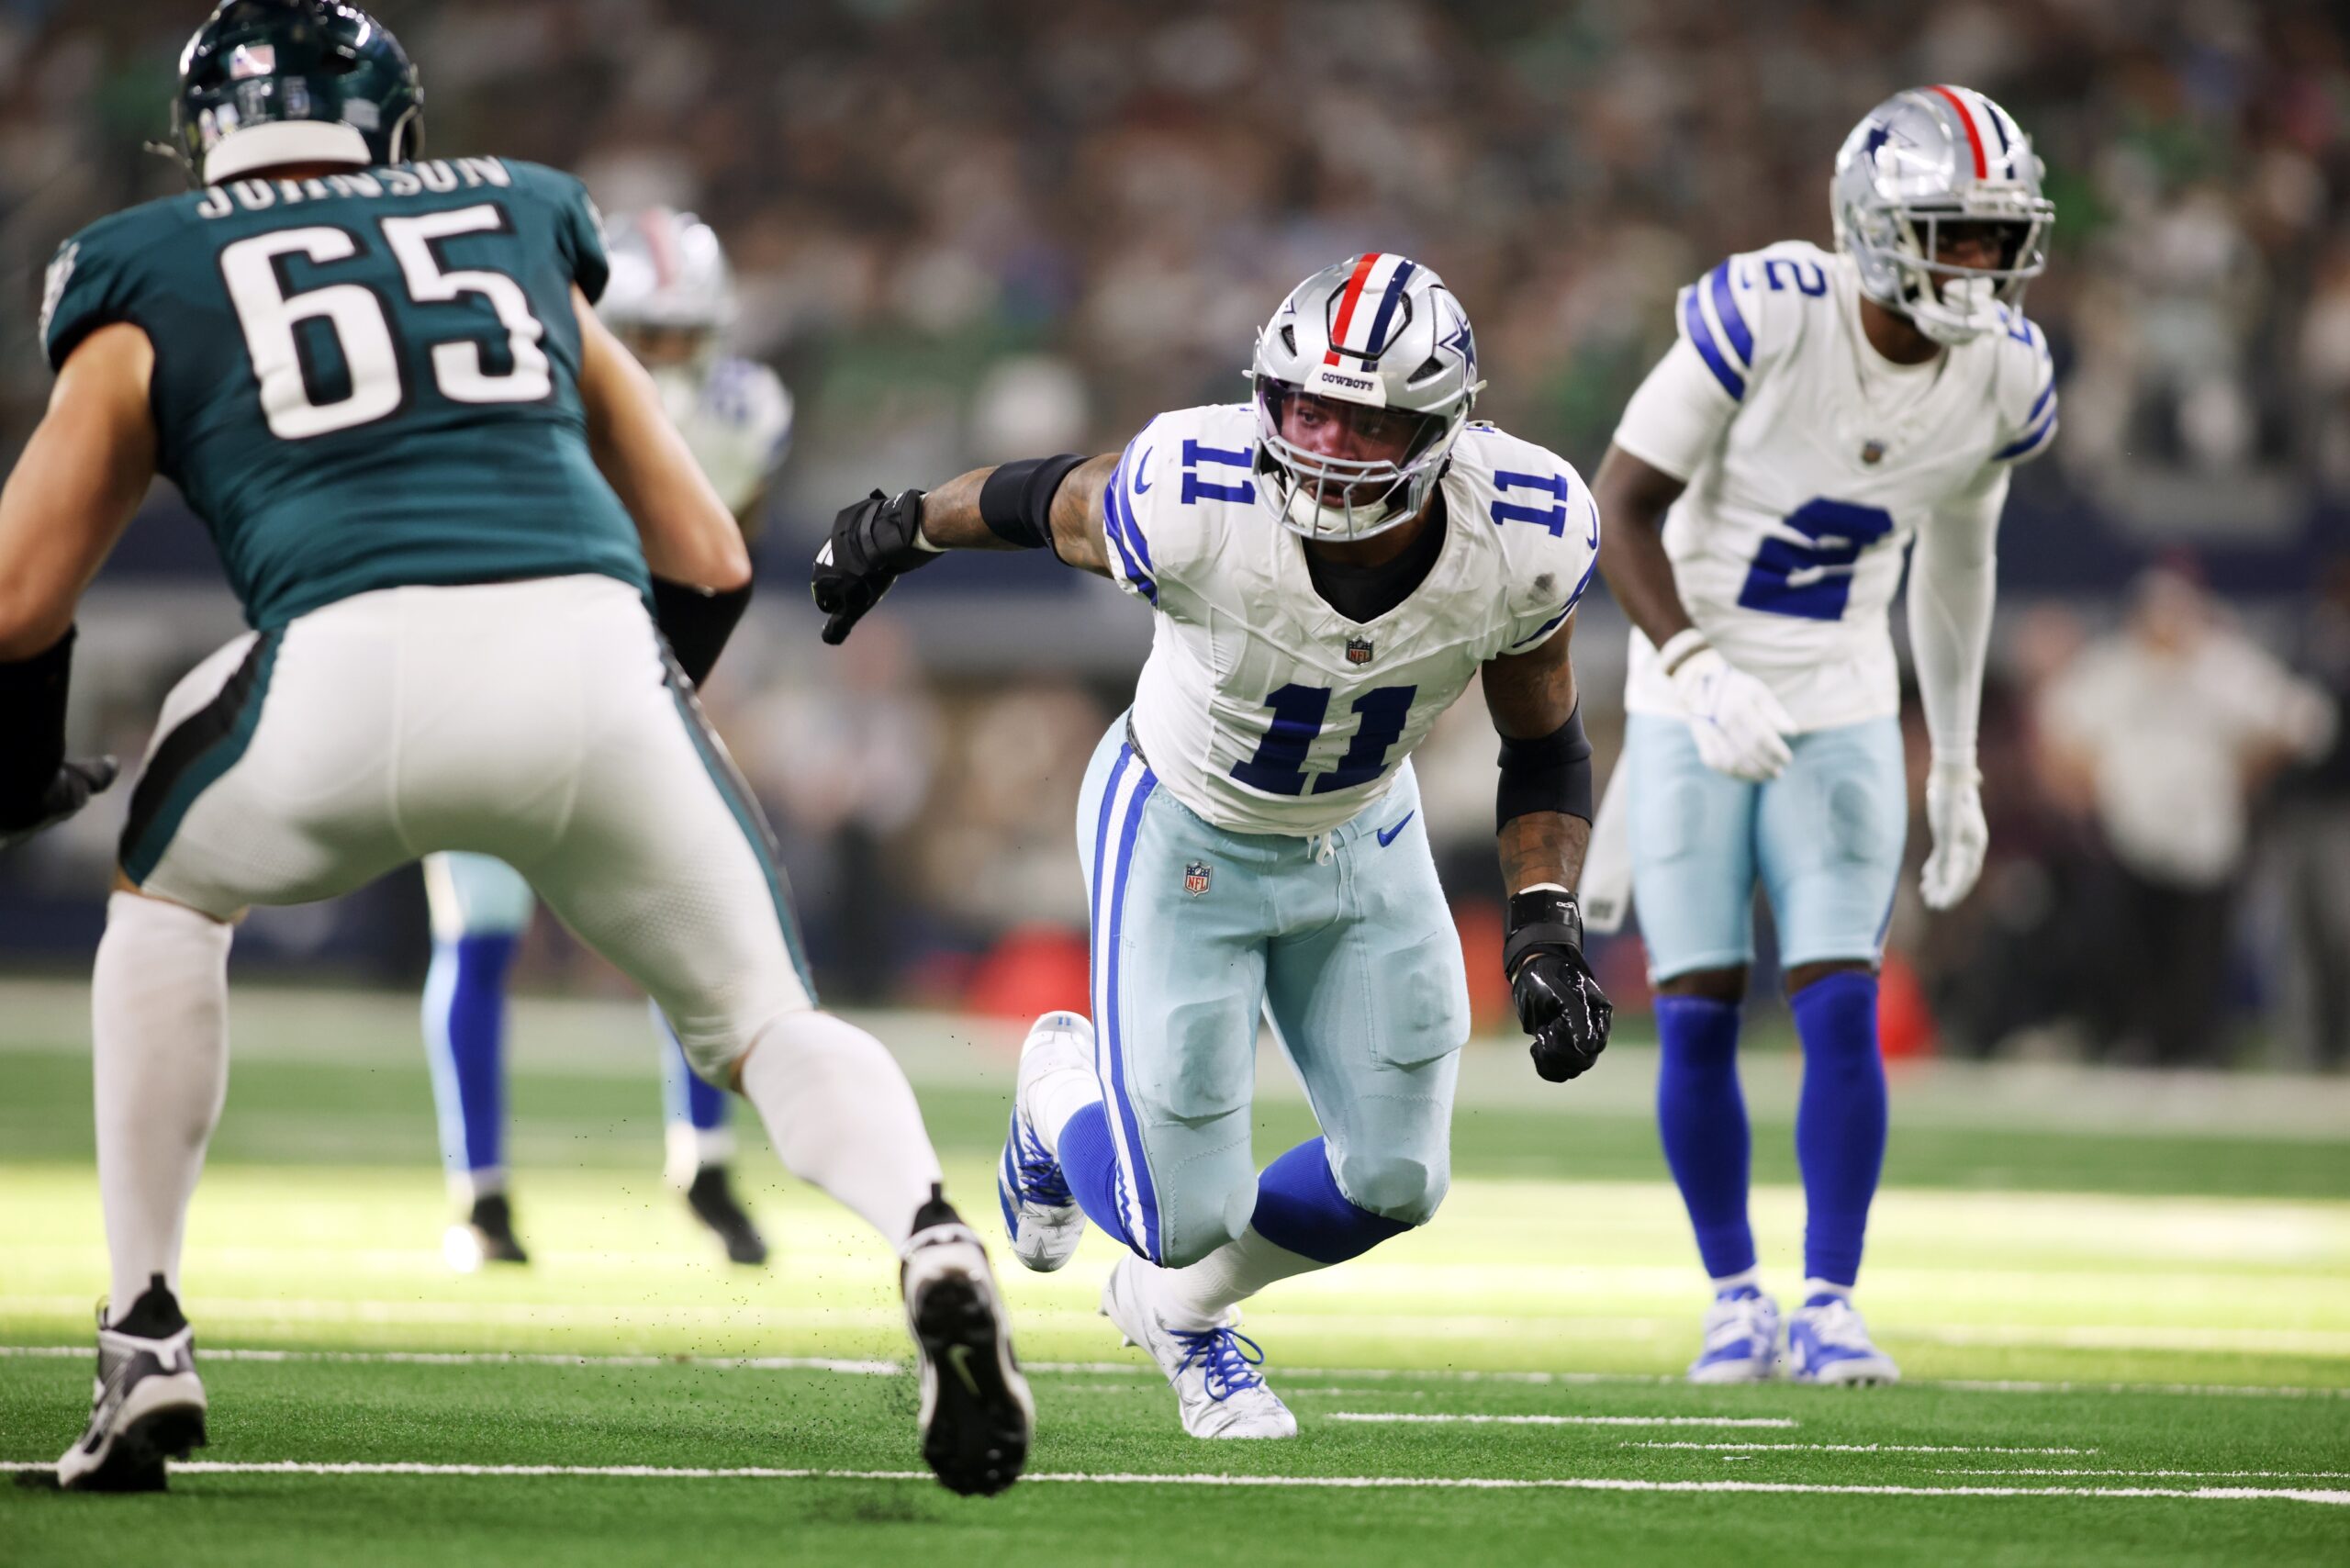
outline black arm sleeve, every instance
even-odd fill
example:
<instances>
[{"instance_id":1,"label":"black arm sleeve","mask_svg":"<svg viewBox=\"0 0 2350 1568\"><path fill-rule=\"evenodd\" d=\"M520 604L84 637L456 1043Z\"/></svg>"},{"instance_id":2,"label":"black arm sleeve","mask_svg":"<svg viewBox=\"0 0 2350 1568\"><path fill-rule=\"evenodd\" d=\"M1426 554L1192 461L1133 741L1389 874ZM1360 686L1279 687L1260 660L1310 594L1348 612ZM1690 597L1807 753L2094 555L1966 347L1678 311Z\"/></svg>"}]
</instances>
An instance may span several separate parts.
<instances>
[{"instance_id":1,"label":"black arm sleeve","mask_svg":"<svg viewBox=\"0 0 2350 1568\"><path fill-rule=\"evenodd\" d=\"M1590 821L1594 815L1593 751L1580 719L1580 704L1559 729L1543 737L1523 741L1502 736L1496 823L1497 832L1516 817L1539 812L1556 812Z\"/></svg>"},{"instance_id":2,"label":"black arm sleeve","mask_svg":"<svg viewBox=\"0 0 2350 1568\"><path fill-rule=\"evenodd\" d=\"M996 467L982 484L979 505L981 520L999 539L1017 548L1043 548L1051 546L1050 508L1056 493L1069 472L1088 460L1077 454L1065 454L1046 458L1015 461Z\"/></svg>"},{"instance_id":3,"label":"black arm sleeve","mask_svg":"<svg viewBox=\"0 0 2350 1568\"><path fill-rule=\"evenodd\" d=\"M70 628L57 643L28 660L0 663L0 823L26 823L42 816L41 802L64 759L66 703L75 630Z\"/></svg>"},{"instance_id":4,"label":"black arm sleeve","mask_svg":"<svg viewBox=\"0 0 2350 1568\"><path fill-rule=\"evenodd\" d=\"M652 580L655 622L669 644L678 665L697 688L705 683L719 655L744 611L752 593L751 582L726 592L710 593L655 576Z\"/></svg>"}]
</instances>

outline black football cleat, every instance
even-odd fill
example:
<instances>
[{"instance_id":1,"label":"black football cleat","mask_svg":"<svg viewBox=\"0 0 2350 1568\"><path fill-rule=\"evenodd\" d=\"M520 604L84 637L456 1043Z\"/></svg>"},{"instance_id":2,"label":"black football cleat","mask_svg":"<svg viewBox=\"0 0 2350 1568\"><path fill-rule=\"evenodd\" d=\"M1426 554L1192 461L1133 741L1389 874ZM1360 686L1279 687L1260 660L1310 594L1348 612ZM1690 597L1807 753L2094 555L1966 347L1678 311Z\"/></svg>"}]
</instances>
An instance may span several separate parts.
<instances>
[{"instance_id":1,"label":"black football cleat","mask_svg":"<svg viewBox=\"0 0 2350 1568\"><path fill-rule=\"evenodd\" d=\"M753 1220L733 1193L727 1167L720 1164L701 1165L686 1192L686 1200L694 1215L721 1239L731 1262L757 1266L767 1261L770 1250Z\"/></svg>"},{"instance_id":2,"label":"black football cleat","mask_svg":"<svg viewBox=\"0 0 2350 1568\"><path fill-rule=\"evenodd\" d=\"M918 1348L921 1393L919 1423L924 1460L947 1489L964 1495L990 1495L1010 1486L1021 1474L1034 1432L1034 1401L1013 1349L1009 1324L984 1251L974 1233L934 1189L932 1200L917 1214L914 1232L902 1253L901 1282L910 1327Z\"/></svg>"},{"instance_id":3,"label":"black football cleat","mask_svg":"<svg viewBox=\"0 0 2350 1568\"><path fill-rule=\"evenodd\" d=\"M84 1437L57 1462L58 1484L64 1490L100 1492L154 1492L167 1488L166 1460L185 1459L193 1448L206 1445L207 1395L194 1363L191 1328L160 1273L128 1312L110 1323L102 1312L97 1331L98 1361L91 1421Z\"/></svg>"},{"instance_id":4,"label":"black football cleat","mask_svg":"<svg viewBox=\"0 0 2350 1568\"><path fill-rule=\"evenodd\" d=\"M474 1199L466 1222L451 1226L444 1237L443 1256L454 1272L473 1273L487 1263L525 1265L529 1257L515 1234L509 1203L502 1193L491 1193Z\"/></svg>"}]
</instances>

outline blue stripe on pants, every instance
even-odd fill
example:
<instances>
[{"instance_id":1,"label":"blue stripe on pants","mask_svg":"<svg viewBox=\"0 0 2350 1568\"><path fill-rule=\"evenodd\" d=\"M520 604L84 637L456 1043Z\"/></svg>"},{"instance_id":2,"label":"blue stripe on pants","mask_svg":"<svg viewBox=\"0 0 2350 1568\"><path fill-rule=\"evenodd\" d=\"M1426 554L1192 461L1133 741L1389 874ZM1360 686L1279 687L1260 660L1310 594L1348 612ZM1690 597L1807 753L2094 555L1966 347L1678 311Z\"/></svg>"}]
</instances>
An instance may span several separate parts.
<instances>
[{"instance_id":1,"label":"blue stripe on pants","mask_svg":"<svg viewBox=\"0 0 2350 1568\"><path fill-rule=\"evenodd\" d=\"M1130 1182L1128 1229L1146 1256L1157 1258L1160 1238L1157 1197L1138 1121L1127 1087L1119 990L1124 904L1130 865L1145 807L1157 785L1155 775L1138 762L1129 745L1123 746L1098 818L1094 860L1095 1018L1106 1046L1108 1065L1103 1085L1116 1109L1122 1139L1120 1171ZM1120 790L1138 771L1118 834L1114 861L1105 855ZM1101 902L1103 888L1110 890L1107 907Z\"/></svg>"}]
</instances>

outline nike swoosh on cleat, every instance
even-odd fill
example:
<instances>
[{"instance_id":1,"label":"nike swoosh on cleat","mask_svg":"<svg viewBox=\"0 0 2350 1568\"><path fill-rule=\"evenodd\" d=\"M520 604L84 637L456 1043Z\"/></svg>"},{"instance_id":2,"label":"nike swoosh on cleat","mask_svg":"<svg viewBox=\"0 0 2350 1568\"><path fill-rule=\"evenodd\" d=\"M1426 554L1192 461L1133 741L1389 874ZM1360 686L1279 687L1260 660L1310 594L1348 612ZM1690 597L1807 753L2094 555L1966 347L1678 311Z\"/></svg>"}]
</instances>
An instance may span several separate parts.
<instances>
[{"instance_id":1,"label":"nike swoosh on cleat","mask_svg":"<svg viewBox=\"0 0 2350 1568\"><path fill-rule=\"evenodd\" d=\"M1150 487L1146 478L1147 464L1154 449L1147 448L1137 461L1135 479L1133 488L1136 494L1146 493Z\"/></svg>"},{"instance_id":2,"label":"nike swoosh on cleat","mask_svg":"<svg viewBox=\"0 0 2350 1568\"><path fill-rule=\"evenodd\" d=\"M1416 813L1416 810L1406 813L1405 817L1400 820L1390 828L1377 831L1376 835L1380 846L1383 848L1389 846Z\"/></svg>"},{"instance_id":3,"label":"nike swoosh on cleat","mask_svg":"<svg viewBox=\"0 0 2350 1568\"><path fill-rule=\"evenodd\" d=\"M973 1396L979 1396L979 1391L976 1379L969 1366L972 1351L971 1347L966 1344L954 1344L946 1348L946 1358L958 1378Z\"/></svg>"}]
</instances>

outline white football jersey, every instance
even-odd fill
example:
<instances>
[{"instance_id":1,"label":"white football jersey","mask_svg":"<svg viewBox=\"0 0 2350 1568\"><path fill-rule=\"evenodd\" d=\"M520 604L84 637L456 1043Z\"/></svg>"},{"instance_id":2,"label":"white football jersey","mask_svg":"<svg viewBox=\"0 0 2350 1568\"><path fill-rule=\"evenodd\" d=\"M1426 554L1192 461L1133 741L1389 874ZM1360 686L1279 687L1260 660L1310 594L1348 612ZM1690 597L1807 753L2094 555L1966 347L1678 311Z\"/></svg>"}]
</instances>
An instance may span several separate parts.
<instances>
[{"instance_id":1,"label":"white football jersey","mask_svg":"<svg viewBox=\"0 0 2350 1568\"><path fill-rule=\"evenodd\" d=\"M2020 313L2007 313L2006 330L1950 348L1925 366L1894 366L1868 345L1861 328L1856 269L1846 256L1792 241L1727 259L1679 297L1677 342L1633 398L1613 439L1624 451L1687 483L1664 521L1663 539L1682 599L1695 624L1729 661L1768 683L1802 730L1823 729L1897 712L1899 688L1887 614L1909 543L1940 505L1972 485L1988 465L2014 465L2045 450L2056 425L2053 372L2045 335ZM1647 638L1633 632L1626 705L1631 711L1677 716L1679 702Z\"/></svg>"},{"instance_id":2,"label":"white football jersey","mask_svg":"<svg viewBox=\"0 0 2350 1568\"><path fill-rule=\"evenodd\" d=\"M1106 494L1104 525L1115 580L1156 608L1153 647L1140 678L1130 723L1143 757L1176 799L1208 822L1228 831L1310 836L1339 827L1383 797L1404 761L1488 659L1533 649L1559 629L1590 581L1599 543L1596 508L1575 470L1556 454L1479 423L1464 428L1440 484L1448 518L1444 545L1427 577L1398 606L1366 624L1348 621L1319 596L1310 579L1303 540L1271 515L1254 479L1256 416L1248 404L1163 413L1127 445Z\"/></svg>"},{"instance_id":3,"label":"white football jersey","mask_svg":"<svg viewBox=\"0 0 2350 1568\"><path fill-rule=\"evenodd\" d=\"M723 356L707 364L669 367L654 374L666 412L683 435L697 462L727 508L739 515L755 499L781 463L789 445L793 420L793 401L776 373L763 363Z\"/></svg>"}]
</instances>

